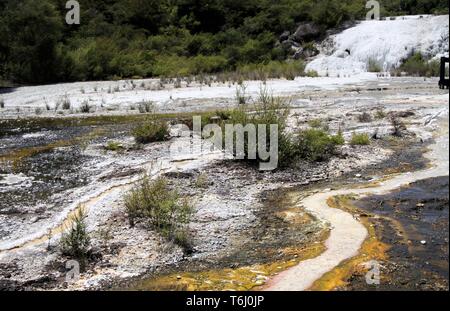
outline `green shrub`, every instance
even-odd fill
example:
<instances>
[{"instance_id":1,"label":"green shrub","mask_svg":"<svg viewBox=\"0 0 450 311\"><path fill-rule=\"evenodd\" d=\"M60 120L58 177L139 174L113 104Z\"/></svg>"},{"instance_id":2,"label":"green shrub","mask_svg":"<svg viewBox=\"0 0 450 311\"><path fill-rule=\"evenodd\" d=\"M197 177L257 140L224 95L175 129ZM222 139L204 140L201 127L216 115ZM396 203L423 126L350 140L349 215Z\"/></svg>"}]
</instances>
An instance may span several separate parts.
<instances>
[{"instance_id":1,"label":"green shrub","mask_svg":"<svg viewBox=\"0 0 450 311\"><path fill-rule=\"evenodd\" d=\"M78 207L76 213L70 217L70 224L67 225L62 235L60 242L60 247L63 254L70 257L81 260L86 260L89 251L90 245L90 239L89 235L87 231L87 227L86 223L87 213L83 207Z\"/></svg>"},{"instance_id":2,"label":"green shrub","mask_svg":"<svg viewBox=\"0 0 450 311\"><path fill-rule=\"evenodd\" d=\"M154 105L153 102L147 101L143 101L138 105L138 109L140 113L153 113L154 109Z\"/></svg>"},{"instance_id":3,"label":"green shrub","mask_svg":"<svg viewBox=\"0 0 450 311\"><path fill-rule=\"evenodd\" d=\"M198 188L207 188L208 184L208 177L206 173L201 173L197 178L195 182L195 187Z\"/></svg>"},{"instance_id":4,"label":"green shrub","mask_svg":"<svg viewBox=\"0 0 450 311\"><path fill-rule=\"evenodd\" d=\"M307 71L305 75L308 77L310 77L314 78L319 77L319 75L317 71L313 70L308 70L310 71Z\"/></svg>"},{"instance_id":5,"label":"green shrub","mask_svg":"<svg viewBox=\"0 0 450 311\"><path fill-rule=\"evenodd\" d=\"M57 110L60 106L63 110L67 110L71 109L71 103L69 98L67 97L69 96L64 96L60 98L59 98L55 105L55 110Z\"/></svg>"},{"instance_id":6,"label":"green shrub","mask_svg":"<svg viewBox=\"0 0 450 311\"><path fill-rule=\"evenodd\" d=\"M231 111L228 119L222 122L223 127L227 124L235 125L239 124L244 127L250 124L255 125L256 129L256 135L258 138L258 125L266 125L266 133L270 133L270 125L274 124L278 125L278 139L279 145L278 152L278 167L285 167L292 163L293 150L290 136L286 131L286 120L290 111L288 102L281 98L275 97L265 89L261 89L259 96L251 105L238 107ZM244 156L246 161L255 161L252 159L248 159L249 146L248 141L248 137L246 137L244 143ZM257 161L259 162L259 156L257 151ZM235 155L237 150L232 150ZM265 147L269 150L269 144ZM256 150L259 150L258 146L256 146Z\"/></svg>"},{"instance_id":7,"label":"green shrub","mask_svg":"<svg viewBox=\"0 0 450 311\"><path fill-rule=\"evenodd\" d=\"M371 114L367 112L363 112L362 114L358 115L358 121L362 123L368 123L373 121L372 118Z\"/></svg>"},{"instance_id":8,"label":"green shrub","mask_svg":"<svg viewBox=\"0 0 450 311\"><path fill-rule=\"evenodd\" d=\"M119 151L124 149L122 145L120 143L112 141L109 141L105 147L106 150L111 151Z\"/></svg>"},{"instance_id":9,"label":"green shrub","mask_svg":"<svg viewBox=\"0 0 450 311\"><path fill-rule=\"evenodd\" d=\"M398 74L400 72L406 72L408 75L417 76L436 77L440 75L440 62L435 60L431 61L425 59L421 53L416 53L404 61L402 65L396 70L394 70L394 74Z\"/></svg>"},{"instance_id":10,"label":"green shrub","mask_svg":"<svg viewBox=\"0 0 450 311\"><path fill-rule=\"evenodd\" d=\"M370 138L368 134L364 133L359 134L357 133L353 133L350 141L350 145L354 146L357 145L370 145Z\"/></svg>"},{"instance_id":11,"label":"green shrub","mask_svg":"<svg viewBox=\"0 0 450 311\"><path fill-rule=\"evenodd\" d=\"M229 110L217 110L219 111L215 111L217 112L215 113L217 117L218 117L222 120L229 120L231 117L231 113L233 113Z\"/></svg>"},{"instance_id":12,"label":"green shrub","mask_svg":"<svg viewBox=\"0 0 450 311\"><path fill-rule=\"evenodd\" d=\"M167 122L154 120L146 123L137 127L132 131L132 135L133 135L137 143L145 144L155 142L163 141L167 139L169 135L169 128Z\"/></svg>"},{"instance_id":13,"label":"green shrub","mask_svg":"<svg viewBox=\"0 0 450 311\"><path fill-rule=\"evenodd\" d=\"M236 89L236 96L235 94L237 104L240 105L245 105L249 99L246 92L246 85L244 84L240 84Z\"/></svg>"},{"instance_id":14,"label":"green shrub","mask_svg":"<svg viewBox=\"0 0 450 311\"><path fill-rule=\"evenodd\" d=\"M387 115L383 109L381 108L379 109L377 109L375 113L375 118L379 120L384 119Z\"/></svg>"},{"instance_id":15,"label":"green shrub","mask_svg":"<svg viewBox=\"0 0 450 311\"><path fill-rule=\"evenodd\" d=\"M382 71L382 68L377 61L371 58L368 61L367 70L370 72L374 72L378 73Z\"/></svg>"},{"instance_id":16,"label":"green shrub","mask_svg":"<svg viewBox=\"0 0 450 311\"><path fill-rule=\"evenodd\" d=\"M345 139L341 131L340 131L335 135L331 136L332 141L335 145L340 146L345 144Z\"/></svg>"},{"instance_id":17,"label":"green shrub","mask_svg":"<svg viewBox=\"0 0 450 311\"><path fill-rule=\"evenodd\" d=\"M91 107L88 102L89 101L83 101L80 106L80 112L83 113L90 113L91 109Z\"/></svg>"},{"instance_id":18,"label":"green shrub","mask_svg":"<svg viewBox=\"0 0 450 311\"><path fill-rule=\"evenodd\" d=\"M296 151L299 157L311 161L323 161L327 160L336 153L336 146L341 145L343 139L341 135L333 136L322 130L318 129L308 129L300 132L294 143Z\"/></svg>"},{"instance_id":19,"label":"green shrub","mask_svg":"<svg viewBox=\"0 0 450 311\"><path fill-rule=\"evenodd\" d=\"M170 189L167 180L161 177L153 181L147 176L143 176L145 177L125 195L124 199L126 212L127 212L131 226L135 225L136 220L141 219L149 223L150 227L168 238L186 246L187 226L189 224L193 211L193 209L186 200L182 200L177 192Z\"/></svg>"}]
</instances>

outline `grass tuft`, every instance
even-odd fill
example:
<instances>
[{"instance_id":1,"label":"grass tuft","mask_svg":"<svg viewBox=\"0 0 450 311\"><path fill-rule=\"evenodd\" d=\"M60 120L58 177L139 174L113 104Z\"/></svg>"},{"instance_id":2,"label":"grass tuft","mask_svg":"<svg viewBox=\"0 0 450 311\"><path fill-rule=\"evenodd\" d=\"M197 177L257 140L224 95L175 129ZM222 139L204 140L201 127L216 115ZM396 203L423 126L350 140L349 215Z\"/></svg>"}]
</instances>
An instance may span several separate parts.
<instances>
[{"instance_id":1,"label":"grass tuft","mask_svg":"<svg viewBox=\"0 0 450 311\"><path fill-rule=\"evenodd\" d=\"M137 127L131 132L134 137L136 142L142 144L146 144L154 142L164 141L168 139L169 135L169 128L167 122L163 121L153 120Z\"/></svg>"},{"instance_id":2,"label":"grass tuft","mask_svg":"<svg viewBox=\"0 0 450 311\"><path fill-rule=\"evenodd\" d=\"M144 176L144 178L124 196L125 206L131 226L134 226L136 221L141 219L148 223L152 229L157 231L167 238L182 246L185 250L189 248L189 233L187 227L190 221L194 209L188 204L187 200L182 200L177 192L169 188L167 179L160 177L155 180L151 180L148 176Z\"/></svg>"},{"instance_id":3,"label":"grass tuft","mask_svg":"<svg viewBox=\"0 0 450 311\"><path fill-rule=\"evenodd\" d=\"M370 138L368 134L366 133L357 134L359 133L353 133L350 141L350 145L354 146L359 145L370 145Z\"/></svg>"},{"instance_id":4,"label":"grass tuft","mask_svg":"<svg viewBox=\"0 0 450 311\"><path fill-rule=\"evenodd\" d=\"M345 143L345 142L341 134L335 136L329 135L326 131L319 129L308 129L300 132L294 143L294 147L299 157L311 161L316 161L318 162L327 160L337 153L336 147Z\"/></svg>"}]
</instances>

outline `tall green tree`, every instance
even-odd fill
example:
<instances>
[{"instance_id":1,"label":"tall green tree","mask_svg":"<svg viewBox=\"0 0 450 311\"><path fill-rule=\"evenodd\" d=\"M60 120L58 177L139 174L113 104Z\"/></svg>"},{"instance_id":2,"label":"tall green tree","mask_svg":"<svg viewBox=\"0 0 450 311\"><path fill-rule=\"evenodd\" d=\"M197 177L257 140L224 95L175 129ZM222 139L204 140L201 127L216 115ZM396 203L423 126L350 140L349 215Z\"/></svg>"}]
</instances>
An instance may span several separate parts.
<instances>
[{"instance_id":1,"label":"tall green tree","mask_svg":"<svg viewBox=\"0 0 450 311\"><path fill-rule=\"evenodd\" d=\"M40 1L28 0L23 1L8 1L6 4L6 14L3 19L2 26L9 28L3 38L6 49L5 53L7 58L5 68L6 73L13 81L17 81L31 83L41 83L57 81L61 74L63 60L62 53L62 48L59 43L62 35L62 18L51 2L44 0Z\"/></svg>"}]
</instances>

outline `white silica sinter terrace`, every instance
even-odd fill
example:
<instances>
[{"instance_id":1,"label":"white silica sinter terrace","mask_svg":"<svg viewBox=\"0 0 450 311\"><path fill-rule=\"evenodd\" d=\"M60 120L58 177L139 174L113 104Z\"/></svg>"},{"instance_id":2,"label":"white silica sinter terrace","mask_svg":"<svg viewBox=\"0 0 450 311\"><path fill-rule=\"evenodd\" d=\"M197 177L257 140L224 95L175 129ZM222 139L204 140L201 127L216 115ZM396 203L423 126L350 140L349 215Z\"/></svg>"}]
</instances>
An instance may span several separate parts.
<instances>
[{"instance_id":1,"label":"white silica sinter terrace","mask_svg":"<svg viewBox=\"0 0 450 311\"><path fill-rule=\"evenodd\" d=\"M363 21L348 29L327 39L322 45L321 54L314 60L308 64L306 70L315 70L321 75L335 76L340 75L353 75L368 71L369 60L373 60L383 71L387 71L400 65L402 61L415 52L419 52L430 58L438 58L448 54L449 44L449 15L438 16L424 15L422 16L409 16L395 17L395 20L379 20Z\"/></svg>"}]
</instances>

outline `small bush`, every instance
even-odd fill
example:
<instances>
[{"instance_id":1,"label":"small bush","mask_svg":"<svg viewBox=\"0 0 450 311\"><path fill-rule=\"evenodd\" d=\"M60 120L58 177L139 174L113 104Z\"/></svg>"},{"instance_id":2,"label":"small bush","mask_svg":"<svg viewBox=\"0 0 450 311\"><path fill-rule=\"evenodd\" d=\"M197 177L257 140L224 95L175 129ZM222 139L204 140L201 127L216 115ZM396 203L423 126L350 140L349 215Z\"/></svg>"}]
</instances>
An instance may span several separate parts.
<instances>
[{"instance_id":1,"label":"small bush","mask_svg":"<svg viewBox=\"0 0 450 311\"><path fill-rule=\"evenodd\" d=\"M60 242L60 247L63 254L70 257L84 261L87 257L89 251L90 243L90 238L87 229L86 222L87 214L84 208L80 206L76 212L70 219L70 224L66 228L65 232L63 232Z\"/></svg>"},{"instance_id":2,"label":"small bush","mask_svg":"<svg viewBox=\"0 0 450 311\"><path fill-rule=\"evenodd\" d=\"M222 123L223 127L227 124L237 125L238 124L244 127L250 124L256 125L256 135L258 138L258 125L266 125L266 131L269 133L270 125L274 124L278 125L278 140L279 144L278 153L278 163L279 167L285 167L292 163L293 152L290 137L286 132L286 120L290 111L288 102L281 98L275 97L266 90L267 89L261 88L259 96L251 105L247 105L251 113L247 113L242 106L235 109L230 112L229 118ZM244 144L244 157L246 161L256 161L252 159L248 159L249 147L248 137L246 137ZM259 161L258 146L254 146L257 151L257 161ZM232 151L236 156L236 149Z\"/></svg>"},{"instance_id":3,"label":"small bush","mask_svg":"<svg viewBox=\"0 0 450 311\"><path fill-rule=\"evenodd\" d=\"M244 105L247 103L248 99L246 92L246 85L244 84L240 84L236 89L236 96L235 94L236 100L238 105Z\"/></svg>"},{"instance_id":4,"label":"small bush","mask_svg":"<svg viewBox=\"0 0 450 311\"><path fill-rule=\"evenodd\" d=\"M364 133L359 134L355 133L353 133L350 141L350 145L354 146L357 145L370 145L370 138L368 134Z\"/></svg>"},{"instance_id":5,"label":"small bush","mask_svg":"<svg viewBox=\"0 0 450 311\"><path fill-rule=\"evenodd\" d=\"M232 112L229 110L219 110L217 111L216 112L216 116L220 118L220 120L229 120L231 117Z\"/></svg>"},{"instance_id":6,"label":"small bush","mask_svg":"<svg viewBox=\"0 0 450 311\"><path fill-rule=\"evenodd\" d=\"M397 115L393 114L391 114L389 119L391 124L393 128L392 134L393 136L402 137L404 132L405 130L406 132L407 128L403 121L400 120Z\"/></svg>"},{"instance_id":7,"label":"small bush","mask_svg":"<svg viewBox=\"0 0 450 311\"><path fill-rule=\"evenodd\" d=\"M143 176L145 177L132 189L124 197L126 211L128 215L131 226L134 226L136 220L142 219L147 222L152 228L156 230L164 236L186 247L187 227L190 221L193 211L193 209L186 200L182 200L177 192L170 190L166 179L161 177L153 181L147 176Z\"/></svg>"},{"instance_id":8,"label":"small bush","mask_svg":"<svg viewBox=\"0 0 450 311\"><path fill-rule=\"evenodd\" d=\"M375 113L375 118L379 120L384 119L387 115L383 109L381 107L379 110L378 108L376 112Z\"/></svg>"},{"instance_id":9,"label":"small bush","mask_svg":"<svg viewBox=\"0 0 450 311\"><path fill-rule=\"evenodd\" d=\"M308 77L314 78L319 77L319 75L317 71L313 70L308 70L310 71L307 71L305 75Z\"/></svg>"},{"instance_id":10,"label":"small bush","mask_svg":"<svg viewBox=\"0 0 450 311\"><path fill-rule=\"evenodd\" d=\"M153 113L154 109L154 104L152 102L148 102L144 101L139 104L138 109L140 113Z\"/></svg>"},{"instance_id":11,"label":"small bush","mask_svg":"<svg viewBox=\"0 0 450 311\"><path fill-rule=\"evenodd\" d=\"M55 106L56 107L60 107L64 110L68 110L71 109L71 104L70 100L67 96L63 96L65 97L60 98L57 102Z\"/></svg>"},{"instance_id":12,"label":"small bush","mask_svg":"<svg viewBox=\"0 0 450 311\"><path fill-rule=\"evenodd\" d=\"M382 71L382 69L378 62L372 58L368 60L367 68L368 72L373 72L378 73Z\"/></svg>"},{"instance_id":13,"label":"small bush","mask_svg":"<svg viewBox=\"0 0 450 311\"><path fill-rule=\"evenodd\" d=\"M137 143L145 144L154 142L163 141L167 139L169 135L169 128L167 123L163 121L158 121L154 120L156 121L151 121L139 126L133 130L132 134L134 137Z\"/></svg>"},{"instance_id":14,"label":"small bush","mask_svg":"<svg viewBox=\"0 0 450 311\"><path fill-rule=\"evenodd\" d=\"M368 123L373 121L372 118L371 114L367 112L365 112L359 115L358 116L358 121L362 123Z\"/></svg>"},{"instance_id":15,"label":"small bush","mask_svg":"<svg viewBox=\"0 0 450 311\"><path fill-rule=\"evenodd\" d=\"M318 129L308 129L300 132L296 140L295 144L295 148L300 158L306 159L312 161L323 161L327 160L336 153L336 146L342 144L342 135L335 137L330 135L326 132L322 130Z\"/></svg>"},{"instance_id":16,"label":"small bush","mask_svg":"<svg viewBox=\"0 0 450 311\"><path fill-rule=\"evenodd\" d=\"M122 145L120 143L112 141L110 141L110 143L109 141L105 147L106 150L111 151L119 151L124 149Z\"/></svg>"},{"instance_id":17,"label":"small bush","mask_svg":"<svg viewBox=\"0 0 450 311\"><path fill-rule=\"evenodd\" d=\"M91 107L88 102L89 101L83 101L80 106L80 112L83 113L90 113L91 109Z\"/></svg>"},{"instance_id":18,"label":"small bush","mask_svg":"<svg viewBox=\"0 0 450 311\"><path fill-rule=\"evenodd\" d=\"M195 182L195 187L198 188L207 188L208 184L208 177L205 173L201 173L197 178Z\"/></svg>"}]
</instances>

